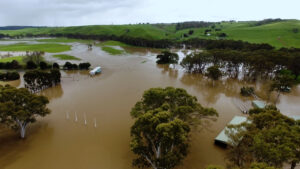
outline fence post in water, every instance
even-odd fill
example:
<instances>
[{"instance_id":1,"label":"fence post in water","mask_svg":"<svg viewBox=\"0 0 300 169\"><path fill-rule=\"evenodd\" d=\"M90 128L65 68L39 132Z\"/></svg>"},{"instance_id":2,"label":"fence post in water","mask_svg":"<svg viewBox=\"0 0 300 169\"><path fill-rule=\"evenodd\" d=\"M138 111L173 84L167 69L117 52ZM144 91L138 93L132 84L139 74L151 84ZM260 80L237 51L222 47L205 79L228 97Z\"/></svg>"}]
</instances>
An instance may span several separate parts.
<instances>
[{"instance_id":1,"label":"fence post in water","mask_svg":"<svg viewBox=\"0 0 300 169\"><path fill-rule=\"evenodd\" d=\"M84 124L87 125L86 114L85 112L84 115Z\"/></svg>"},{"instance_id":2,"label":"fence post in water","mask_svg":"<svg viewBox=\"0 0 300 169\"><path fill-rule=\"evenodd\" d=\"M70 113L66 112L66 117L67 121L69 118L69 114Z\"/></svg>"},{"instance_id":3,"label":"fence post in water","mask_svg":"<svg viewBox=\"0 0 300 169\"><path fill-rule=\"evenodd\" d=\"M77 122L78 121L77 114L75 111L75 122Z\"/></svg>"},{"instance_id":4,"label":"fence post in water","mask_svg":"<svg viewBox=\"0 0 300 169\"><path fill-rule=\"evenodd\" d=\"M94 127L97 128L96 118L94 118Z\"/></svg>"}]
</instances>

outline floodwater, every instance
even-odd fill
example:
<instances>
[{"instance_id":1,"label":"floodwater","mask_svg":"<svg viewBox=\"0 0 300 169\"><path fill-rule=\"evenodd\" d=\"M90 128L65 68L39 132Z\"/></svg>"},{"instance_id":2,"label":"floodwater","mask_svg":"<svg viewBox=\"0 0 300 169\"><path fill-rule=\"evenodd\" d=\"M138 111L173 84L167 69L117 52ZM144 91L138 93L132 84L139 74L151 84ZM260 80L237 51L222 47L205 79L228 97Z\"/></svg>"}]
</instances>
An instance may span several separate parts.
<instances>
[{"instance_id":1,"label":"floodwater","mask_svg":"<svg viewBox=\"0 0 300 169\"><path fill-rule=\"evenodd\" d=\"M7 129L0 129L0 169L116 169L132 169L131 163L134 156L129 147L130 137L130 128L133 122L130 116L130 110L141 97L144 91L153 87L163 87L170 86L184 88L192 95L196 96L202 105L215 108L219 113L218 121L208 123L203 121L203 127L192 132L190 153L178 169L200 169L210 164L225 165L226 150L214 145L214 139L230 120L236 115L242 115L236 104L250 104L249 98L242 98L239 94L240 87L247 84L246 82L228 79L224 79L213 86L210 80L196 74L187 74L177 65L173 67L155 65L156 51L144 48L126 48L127 54L116 56L112 56L96 47L89 51L86 45L73 43L72 51L64 52L75 56L92 63L93 67L101 65L103 69L103 73L94 77L90 77L87 71L70 71L62 72L62 84L46 90L42 93L50 98L50 103L48 107L52 110L51 114L28 127L26 140L20 140L17 133ZM278 106L283 113L290 115L300 115L299 103L300 99L300 88L296 86L291 94L281 95ZM258 96L265 97L265 90L267 83L251 83L258 91ZM18 87L24 85L19 80L9 83ZM49 60L54 59L47 53L46 58ZM181 56L185 53L178 51Z\"/></svg>"}]
</instances>

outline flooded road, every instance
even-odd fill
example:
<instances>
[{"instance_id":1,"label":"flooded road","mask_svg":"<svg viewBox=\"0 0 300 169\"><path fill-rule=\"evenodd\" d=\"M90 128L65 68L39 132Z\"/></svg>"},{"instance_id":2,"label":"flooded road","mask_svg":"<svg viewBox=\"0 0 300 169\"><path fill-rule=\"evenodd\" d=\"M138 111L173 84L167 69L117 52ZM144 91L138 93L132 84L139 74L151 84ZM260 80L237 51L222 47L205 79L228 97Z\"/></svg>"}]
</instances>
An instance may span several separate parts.
<instances>
[{"instance_id":1,"label":"flooded road","mask_svg":"<svg viewBox=\"0 0 300 169\"><path fill-rule=\"evenodd\" d=\"M26 140L20 140L15 132L4 129L0 130L0 169L115 169L132 169L131 163L134 156L129 147L130 137L130 128L133 122L130 116L130 110L141 97L144 91L153 87L163 87L170 86L184 88L192 95L196 96L201 105L214 108L220 113L217 122L203 123L205 127L192 132L192 142L189 155L178 169L198 169L210 164L225 165L224 159L226 152L223 148L214 145L214 139L230 120L236 115L242 115L235 102L250 103L247 99L240 97L239 90L246 82L227 79L216 83L213 87L210 81L200 75L184 73L177 64L177 69L156 65L155 60L156 52L144 48L128 50L128 54L116 56L112 56L95 47L88 51L86 45L76 44L71 51L65 53L73 55L91 63L93 67L100 65L103 69L103 74L90 78L87 71L78 72L74 71L62 72L62 81L61 85L46 90L42 93L50 98L49 108L53 111L50 115L29 126ZM278 105L282 112L291 115L300 115L299 103L300 99L300 88L296 87L291 94L281 95ZM254 85L264 96L264 83L255 83ZM22 86L22 82L16 81L11 84L17 86Z\"/></svg>"}]
</instances>

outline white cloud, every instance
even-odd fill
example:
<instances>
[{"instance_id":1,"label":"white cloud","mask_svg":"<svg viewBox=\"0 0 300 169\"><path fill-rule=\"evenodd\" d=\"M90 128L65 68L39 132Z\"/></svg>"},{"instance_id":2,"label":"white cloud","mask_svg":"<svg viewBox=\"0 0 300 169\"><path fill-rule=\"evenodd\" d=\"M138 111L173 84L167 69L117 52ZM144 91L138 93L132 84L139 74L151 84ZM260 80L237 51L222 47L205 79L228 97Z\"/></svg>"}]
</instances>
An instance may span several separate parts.
<instances>
[{"instance_id":1,"label":"white cloud","mask_svg":"<svg viewBox=\"0 0 300 169\"><path fill-rule=\"evenodd\" d=\"M157 23L158 22L174 22L196 20L215 21L235 19L236 20L255 20L267 18L285 18L300 19L300 13L296 10L300 3L296 0L287 0L283 1L279 0L0 0L0 25L33 25L58 26L81 25L110 24L121 24L145 22Z\"/></svg>"}]
</instances>

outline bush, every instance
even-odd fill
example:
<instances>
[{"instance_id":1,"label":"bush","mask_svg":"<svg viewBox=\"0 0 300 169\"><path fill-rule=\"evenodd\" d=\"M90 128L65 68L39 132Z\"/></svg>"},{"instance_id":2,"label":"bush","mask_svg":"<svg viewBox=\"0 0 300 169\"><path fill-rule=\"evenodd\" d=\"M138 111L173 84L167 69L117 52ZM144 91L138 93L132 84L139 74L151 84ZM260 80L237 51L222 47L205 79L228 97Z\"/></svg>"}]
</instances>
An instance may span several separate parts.
<instances>
[{"instance_id":1,"label":"bush","mask_svg":"<svg viewBox=\"0 0 300 169\"><path fill-rule=\"evenodd\" d=\"M194 32L194 30L189 30L189 33L187 34L192 35Z\"/></svg>"},{"instance_id":2,"label":"bush","mask_svg":"<svg viewBox=\"0 0 300 169\"><path fill-rule=\"evenodd\" d=\"M54 62L56 63L53 63L52 68L53 69L59 69L61 67L57 64L59 63Z\"/></svg>"},{"instance_id":3,"label":"bush","mask_svg":"<svg viewBox=\"0 0 300 169\"><path fill-rule=\"evenodd\" d=\"M66 62L63 67L63 69L67 70L71 70L72 68L72 63L68 62Z\"/></svg>"},{"instance_id":4,"label":"bush","mask_svg":"<svg viewBox=\"0 0 300 169\"><path fill-rule=\"evenodd\" d=\"M157 59L159 59L155 62L158 64L177 64L179 59L179 57L176 53L172 53L168 51L163 51L161 54L157 55Z\"/></svg>"},{"instance_id":5,"label":"bush","mask_svg":"<svg viewBox=\"0 0 300 169\"><path fill-rule=\"evenodd\" d=\"M17 69L21 68L21 65L17 62L19 61L14 60L13 61L4 63L0 63L0 69Z\"/></svg>"},{"instance_id":6,"label":"bush","mask_svg":"<svg viewBox=\"0 0 300 169\"><path fill-rule=\"evenodd\" d=\"M7 81L16 80L20 79L20 76L18 72L7 72L5 73L0 73L0 80L3 81Z\"/></svg>"},{"instance_id":7,"label":"bush","mask_svg":"<svg viewBox=\"0 0 300 169\"><path fill-rule=\"evenodd\" d=\"M254 94L254 88L252 87L242 87L240 91L241 95L244 96L252 96L250 95Z\"/></svg>"},{"instance_id":8,"label":"bush","mask_svg":"<svg viewBox=\"0 0 300 169\"><path fill-rule=\"evenodd\" d=\"M79 65L79 69L82 69L80 70L84 69L88 70L91 65L91 64L87 62L85 63L80 63Z\"/></svg>"},{"instance_id":9,"label":"bush","mask_svg":"<svg viewBox=\"0 0 300 169\"><path fill-rule=\"evenodd\" d=\"M218 37L224 38L228 36L227 35L226 33L221 33L217 35L219 36Z\"/></svg>"},{"instance_id":10,"label":"bush","mask_svg":"<svg viewBox=\"0 0 300 169\"><path fill-rule=\"evenodd\" d=\"M32 61L28 61L26 64L26 68L29 69L36 69L37 67L37 65Z\"/></svg>"},{"instance_id":11,"label":"bush","mask_svg":"<svg viewBox=\"0 0 300 169\"><path fill-rule=\"evenodd\" d=\"M48 64L46 62L42 61L41 61L39 65L40 67L40 69L44 70L48 68Z\"/></svg>"},{"instance_id":12,"label":"bush","mask_svg":"<svg viewBox=\"0 0 300 169\"><path fill-rule=\"evenodd\" d=\"M298 28L294 28L292 29L293 33L298 33L299 31L299 29Z\"/></svg>"},{"instance_id":13,"label":"bush","mask_svg":"<svg viewBox=\"0 0 300 169\"><path fill-rule=\"evenodd\" d=\"M76 64L72 64L72 69L74 70L78 69L78 65Z\"/></svg>"},{"instance_id":14,"label":"bush","mask_svg":"<svg viewBox=\"0 0 300 169\"><path fill-rule=\"evenodd\" d=\"M78 70L78 69L82 70L84 69L88 70L91 65L91 64L87 62L85 63L80 63L79 65L70 63L71 62L66 62L63 67L63 69L68 70Z\"/></svg>"}]
</instances>

